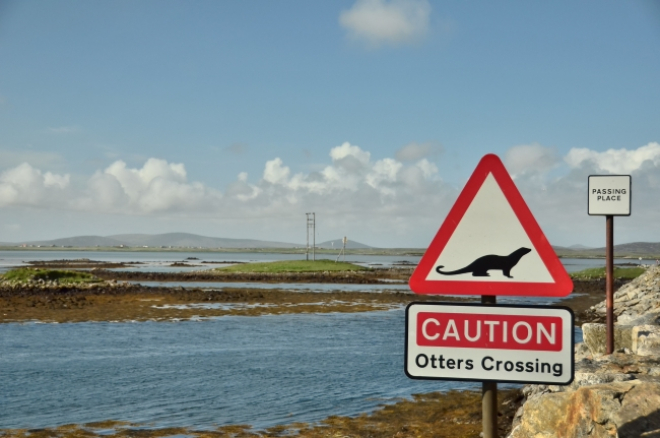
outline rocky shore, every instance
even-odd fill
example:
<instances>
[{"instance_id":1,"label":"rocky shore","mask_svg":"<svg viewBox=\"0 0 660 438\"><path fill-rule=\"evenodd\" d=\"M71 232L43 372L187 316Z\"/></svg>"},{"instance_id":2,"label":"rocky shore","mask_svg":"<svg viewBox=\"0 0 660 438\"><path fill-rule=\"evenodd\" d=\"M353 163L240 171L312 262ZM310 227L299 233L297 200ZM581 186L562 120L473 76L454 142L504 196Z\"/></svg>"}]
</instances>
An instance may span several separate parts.
<instances>
[{"instance_id":1,"label":"rocky shore","mask_svg":"<svg viewBox=\"0 0 660 438\"><path fill-rule=\"evenodd\" d=\"M585 342L576 345L575 366L575 379L570 386L530 385L523 387L525 401L516 414L509 438L541 438L616 437L621 438L660 437L660 267L653 266L638 278L620 288L615 294L614 312L617 319L615 327L615 354L605 355L605 325L600 323L586 323L582 326ZM603 301L587 310L586 315L602 320L606 308Z\"/></svg>"}]
</instances>

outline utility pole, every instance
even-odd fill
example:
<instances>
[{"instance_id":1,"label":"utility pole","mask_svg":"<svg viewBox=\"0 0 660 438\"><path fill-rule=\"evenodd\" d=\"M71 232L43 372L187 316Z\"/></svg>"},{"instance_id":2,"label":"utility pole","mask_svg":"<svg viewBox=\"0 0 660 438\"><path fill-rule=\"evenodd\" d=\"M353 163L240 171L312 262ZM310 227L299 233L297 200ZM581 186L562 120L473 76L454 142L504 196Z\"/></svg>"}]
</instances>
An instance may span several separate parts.
<instances>
[{"instance_id":1,"label":"utility pole","mask_svg":"<svg viewBox=\"0 0 660 438\"><path fill-rule=\"evenodd\" d=\"M347 241L347 237L345 235L341 243L343 243L342 248L339 253L335 262L336 264L341 256L344 255L343 260L345 263L345 249Z\"/></svg>"},{"instance_id":2,"label":"utility pole","mask_svg":"<svg viewBox=\"0 0 660 438\"><path fill-rule=\"evenodd\" d=\"M307 213L306 214L307 233L306 254L306 260L309 260L309 235L311 229L312 237L312 245L313 260L315 260L315 212Z\"/></svg>"}]
</instances>

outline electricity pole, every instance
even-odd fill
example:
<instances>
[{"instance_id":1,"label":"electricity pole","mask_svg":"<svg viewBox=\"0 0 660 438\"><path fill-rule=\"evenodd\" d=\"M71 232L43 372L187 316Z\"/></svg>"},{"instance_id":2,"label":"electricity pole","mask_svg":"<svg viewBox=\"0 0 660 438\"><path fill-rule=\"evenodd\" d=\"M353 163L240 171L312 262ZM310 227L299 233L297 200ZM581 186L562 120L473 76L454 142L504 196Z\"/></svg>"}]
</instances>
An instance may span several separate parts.
<instances>
[{"instance_id":1,"label":"electricity pole","mask_svg":"<svg viewBox=\"0 0 660 438\"><path fill-rule=\"evenodd\" d=\"M311 229L312 237L312 241L313 241L312 245L313 260L315 260L315 212L307 213L306 214L307 233L306 254L306 260L309 260L309 235Z\"/></svg>"}]
</instances>

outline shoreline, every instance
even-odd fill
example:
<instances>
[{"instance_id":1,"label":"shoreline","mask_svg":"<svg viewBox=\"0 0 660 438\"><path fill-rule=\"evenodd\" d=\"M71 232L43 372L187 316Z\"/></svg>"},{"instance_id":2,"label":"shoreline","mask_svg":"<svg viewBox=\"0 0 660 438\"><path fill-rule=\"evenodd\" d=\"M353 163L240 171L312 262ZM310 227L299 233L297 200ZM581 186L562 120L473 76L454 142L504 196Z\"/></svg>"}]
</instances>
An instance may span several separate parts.
<instances>
[{"instance_id":1,"label":"shoreline","mask_svg":"<svg viewBox=\"0 0 660 438\"><path fill-rule=\"evenodd\" d=\"M150 287L110 280L99 283L75 286L40 283L25 285L0 284L0 323L18 323L32 321L48 322L153 321L166 321L200 319L223 316L259 316L270 314L356 312L387 310L402 307L412 302L438 301L447 302L478 302L479 298L475 296L453 296L421 295L397 291L366 292L342 291L319 292L237 287L210 288L160 287ZM586 322L598 322L600 316L591 314L589 308L603 299L604 282L600 280L576 280L574 293L556 304L570 307L575 312L577 325ZM614 285L617 289L628 281L619 281Z\"/></svg>"},{"instance_id":2,"label":"shoreline","mask_svg":"<svg viewBox=\"0 0 660 438\"><path fill-rule=\"evenodd\" d=\"M248 425L242 424L220 426L212 430L200 429L193 427L163 427L109 420L82 424L71 424L48 428L30 429L0 429L0 437L33 438L62 438L131 437L156 438L172 436L232 438L281 437L317 438L338 437L358 437L367 436L377 438L397 437L401 438L426 437L449 438L477 438L481 430L481 393L477 391L463 391L451 390L446 392L433 392L421 394L413 394L411 398L381 405L372 411L351 416L331 416L314 423L295 422L277 425L262 429L255 429ZM505 437L511 430L511 424L523 398L520 389L508 389L498 391L499 416L498 421L499 436Z\"/></svg>"},{"instance_id":3,"label":"shoreline","mask_svg":"<svg viewBox=\"0 0 660 438\"><path fill-rule=\"evenodd\" d=\"M43 251L52 252L56 251L65 252L114 252L137 253L198 253L202 254L215 253L221 254L228 253L253 253L298 255L303 256L307 253L304 247L290 248L212 248L192 247L188 248L180 247L173 248L143 247L84 247L16 246L0 246L0 251ZM345 249L346 256L396 256L421 257L426 252L426 248L364 248L360 249ZM602 254L584 253L591 250L575 250L575 252L567 252L564 248L555 251L558 258L592 259L605 259L605 251L602 247ZM654 260L660 258L660 254L651 252L624 252L622 256L617 254L616 258L638 260L640 257L645 260ZM316 254L320 256L332 256L333 258L339 254L339 249L316 248ZM623 252L615 249L618 254ZM601 249L594 248L593 251Z\"/></svg>"}]
</instances>

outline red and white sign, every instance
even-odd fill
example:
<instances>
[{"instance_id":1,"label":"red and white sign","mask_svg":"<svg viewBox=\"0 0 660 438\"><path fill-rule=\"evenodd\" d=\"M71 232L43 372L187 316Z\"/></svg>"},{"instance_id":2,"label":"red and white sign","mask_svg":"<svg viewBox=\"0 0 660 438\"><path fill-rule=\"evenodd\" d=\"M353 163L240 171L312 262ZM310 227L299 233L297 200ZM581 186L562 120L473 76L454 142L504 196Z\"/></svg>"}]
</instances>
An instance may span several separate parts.
<instances>
[{"instance_id":1,"label":"red and white sign","mask_svg":"<svg viewBox=\"0 0 660 438\"><path fill-rule=\"evenodd\" d=\"M466 380L560 384L569 384L573 378L573 315L570 309L562 307L518 306L488 306L465 304L413 303L406 310L406 374L413 379L433 379Z\"/></svg>"},{"instance_id":2,"label":"red and white sign","mask_svg":"<svg viewBox=\"0 0 660 438\"><path fill-rule=\"evenodd\" d=\"M417 294L485 295L547 296L566 296L573 291L573 283L532 214L501 161L496 155L489 154L482 158L409 280L409 287Z\"/></svg>"}]
</instances>

